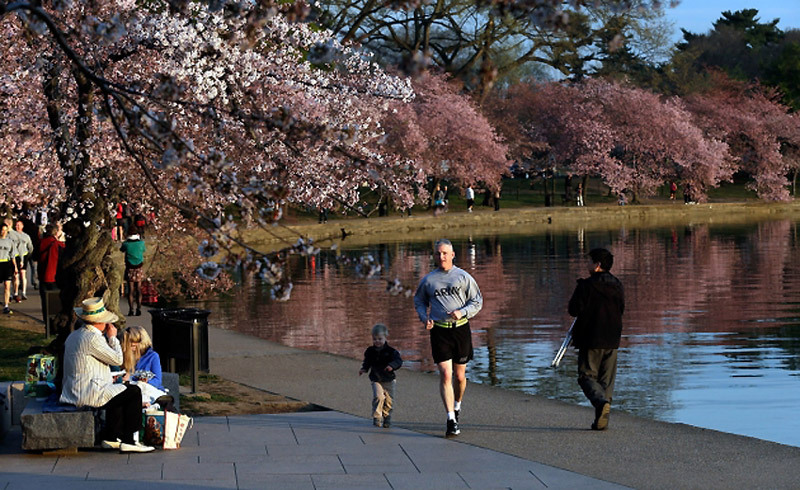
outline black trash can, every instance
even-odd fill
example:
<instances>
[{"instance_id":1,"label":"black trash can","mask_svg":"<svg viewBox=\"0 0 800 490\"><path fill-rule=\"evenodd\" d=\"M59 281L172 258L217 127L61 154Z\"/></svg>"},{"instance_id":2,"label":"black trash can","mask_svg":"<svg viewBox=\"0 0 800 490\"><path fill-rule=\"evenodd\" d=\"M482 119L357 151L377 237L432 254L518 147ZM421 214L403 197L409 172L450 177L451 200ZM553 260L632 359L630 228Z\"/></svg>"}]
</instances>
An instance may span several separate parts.
<instances>
[{"instance_id":1,"label":"black trash can","mask_svg":"<svg viewBox=\"0 0 800 490\"><path fill-rule=\"evenodd\" d=\"M149 310L152 316L152 336L153 348L160 356L163 371L183 373L189 373L191 369L192 334L193 324L197 325L198 366L200 371L207 373L209 369L208 336L208 317L211 311L194 308L162 308ZM170 364L170 359L174 359L174 371Z\"/></svg>"}]
</instances>

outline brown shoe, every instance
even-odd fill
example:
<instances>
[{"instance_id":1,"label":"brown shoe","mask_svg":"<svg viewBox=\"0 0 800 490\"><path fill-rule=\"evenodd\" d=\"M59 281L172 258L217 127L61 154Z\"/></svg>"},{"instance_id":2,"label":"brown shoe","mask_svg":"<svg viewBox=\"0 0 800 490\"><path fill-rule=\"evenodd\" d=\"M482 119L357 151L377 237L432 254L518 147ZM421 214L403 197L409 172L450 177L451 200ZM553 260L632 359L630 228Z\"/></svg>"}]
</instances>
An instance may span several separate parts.
<instances>
[{"instance_id":1,"label":"brown shoe","mask_svg":"<svg viewBox=\"0 0 800 490\"><path fill-rule=\"evenodd\" d=\"M600 409L596 409L596 417L594 422L591 427L594 430L606 430L608 427L610 411L610 404L605 402Z\"/></svg>"}]
</instances>

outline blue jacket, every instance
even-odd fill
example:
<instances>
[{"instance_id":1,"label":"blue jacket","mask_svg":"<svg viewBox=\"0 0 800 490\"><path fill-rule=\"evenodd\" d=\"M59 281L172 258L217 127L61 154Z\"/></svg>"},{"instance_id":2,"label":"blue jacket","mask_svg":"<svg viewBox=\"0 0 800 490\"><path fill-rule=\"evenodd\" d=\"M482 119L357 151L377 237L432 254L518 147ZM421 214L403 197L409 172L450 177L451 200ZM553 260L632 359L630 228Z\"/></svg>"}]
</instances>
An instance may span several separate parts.
<instances>
[{"instance_id":1,"label":"blue jacket","mask_svg":"<svg viewBox=\"0 0 800 490\"><path fill-rule=\"evenodd\" d=\"M148 383L161 390L165 390L162 384L162 372L159 355L151 348L149 348L136 363L135 370L140 371L151 371L155 376Z\"/></svg>"}]
</instances>

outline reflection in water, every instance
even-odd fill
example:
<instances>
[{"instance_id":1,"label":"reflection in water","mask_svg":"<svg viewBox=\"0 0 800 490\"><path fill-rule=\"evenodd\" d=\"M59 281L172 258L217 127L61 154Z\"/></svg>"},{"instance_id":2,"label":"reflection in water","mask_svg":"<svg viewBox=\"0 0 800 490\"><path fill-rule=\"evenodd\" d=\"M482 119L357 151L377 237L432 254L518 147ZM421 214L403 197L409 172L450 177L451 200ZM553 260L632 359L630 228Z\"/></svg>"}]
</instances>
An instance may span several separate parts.
<instances>
[{"instance_id":1,"label":"reflection in water","mask_svg":"<svg viewBox=\"0 0 800 490\"><path fill-rule=\"evenodd\" d=\"M476 358L468 370L471 380L587 405L576 381L576 355L570 351L556 372L548 366L569 322L565 307L577 279L585 275L585 253L600 245L615 252L614 272L625 284L627 304L615 399L616 408L654 419L682 422L800 446L800 423L793 414L800 402L800 252L796 222L774 221L735 227L690 226L656 230L626 229L602 232L577 231L522 237L483 236L455 242L456 262L474 275L484 294L485 307L473 323ZM248 280L236 299L209 306L230 323L219 325L296 347L325 351L358 359L370 341L369 326L379 322L389 325L391 344L400 350L410 369L433 370L427 333L416 318L411 298L389 296L384 281L359 279L330 252L293 263L295 285L290 303L271 303L268 289ZM385 279L399 278L404 285L415 285L432 266L431 243L389 243L362 249L335 252L351 254L371 253L383 267ZM235 304L236 314L225 312Z\"/></svg>"}]
</instances>

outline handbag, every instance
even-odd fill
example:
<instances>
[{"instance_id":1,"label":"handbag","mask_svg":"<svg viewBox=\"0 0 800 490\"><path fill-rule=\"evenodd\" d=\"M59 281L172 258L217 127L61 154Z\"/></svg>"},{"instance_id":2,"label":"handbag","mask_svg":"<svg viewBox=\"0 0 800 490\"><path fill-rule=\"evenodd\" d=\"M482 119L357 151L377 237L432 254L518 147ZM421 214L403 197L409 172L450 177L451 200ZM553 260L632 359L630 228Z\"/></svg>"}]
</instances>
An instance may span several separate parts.
<instances>
[{"instance_id":1,"label":"handbag","mask_svg":"<svg viewBox=\"0 0 800 490\"><path fill-rule=\"evenodd\" d=\"M180 448L181 442L187 430L193 426L193 420L190 416L167 411L151 411L143 413L144 423L144 431L143 440L144 444L158 448L167 450Z\"/></svg>"}]
</instances>

